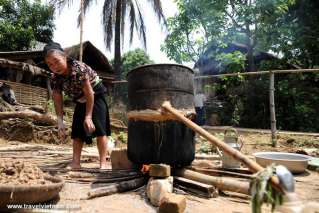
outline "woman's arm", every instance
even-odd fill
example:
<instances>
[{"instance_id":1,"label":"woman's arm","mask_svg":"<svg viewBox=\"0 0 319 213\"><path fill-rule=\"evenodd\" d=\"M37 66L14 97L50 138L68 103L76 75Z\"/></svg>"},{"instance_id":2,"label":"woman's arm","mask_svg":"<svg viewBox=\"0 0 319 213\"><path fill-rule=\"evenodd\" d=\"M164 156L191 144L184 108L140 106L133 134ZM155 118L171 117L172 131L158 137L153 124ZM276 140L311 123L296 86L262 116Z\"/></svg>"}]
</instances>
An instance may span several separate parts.
<instances>
[{"instance_id":1,"label":"woman's arm","mask_svg":"<svg viewBox=\"0 0 319 213\"><path fill-rule=\"evenodd\" d=\"M85 127L88 132L88 133L92 133L95 129L95 127L92 120L92 116L94 101L94 93L91 85L89 81L89 79L85 79L83 83L83 89L84 95L86 99L86 110L84 124Z\"/></svg>"},{"instance_id":2,"label":"woman's arm","mask_svg":"<svg viewBox=\"0 0 319 213\"><path fill-rule=\"evenodd\" d=\"M62 92L58 90L53 90L53 92L52 97L54 102L55 110L57 116L58 122L58 133L61 140L64 141L65 139L65 127L63 121L63 99Z\"/></svg>"},{"instance_id":3,"label":"woman's arm","mask_svg":"<svg viewBox=\"0 0 319 213\"><path fill-rule=\"evenodd\" d=\"M63 116L63 101L62 92L57 90L53 90L52 98L53 98L55 110L56 114L59 119L59 116L62 120Z\"/></svg>"}]
</instances>

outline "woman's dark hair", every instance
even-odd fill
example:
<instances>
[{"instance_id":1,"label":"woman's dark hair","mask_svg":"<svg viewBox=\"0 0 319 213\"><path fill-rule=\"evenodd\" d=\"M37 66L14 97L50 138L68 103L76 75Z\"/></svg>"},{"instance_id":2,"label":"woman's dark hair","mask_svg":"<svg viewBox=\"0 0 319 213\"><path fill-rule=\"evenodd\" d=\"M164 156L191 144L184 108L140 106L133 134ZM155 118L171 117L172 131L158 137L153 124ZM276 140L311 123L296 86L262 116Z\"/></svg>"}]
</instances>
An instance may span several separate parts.
<instances>
[{"instance_id":1,"label":"woman's dark hair","mask_svg":"<svg viewBox=\"0 0 319 213\"><path fill-rule=\"evenodd\" d=\"M55 42L52 42L48 43L48 44L44 46L43 50L43 54L44 58L46 57L49 52L51 52L51 50L57 50L61 52L65 52L64 51L60 44Z\"/></svg>"}]
</instances>

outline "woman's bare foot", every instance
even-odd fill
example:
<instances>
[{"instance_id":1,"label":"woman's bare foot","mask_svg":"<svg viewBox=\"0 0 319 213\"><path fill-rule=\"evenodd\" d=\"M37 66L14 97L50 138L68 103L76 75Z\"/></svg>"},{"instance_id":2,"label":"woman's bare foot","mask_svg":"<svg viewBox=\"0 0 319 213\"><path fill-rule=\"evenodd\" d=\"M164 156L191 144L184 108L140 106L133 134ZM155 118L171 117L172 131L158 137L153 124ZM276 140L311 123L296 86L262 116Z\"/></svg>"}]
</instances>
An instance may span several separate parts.
<instances>
[{"instance_id":1,"label":"woman's bare foot","mask_svg":"<svg viewBox=\"0 0 319 213\"><path fill-rule=\"evenodd\" d=\"M73 162L67 166L67 169L76 170L81 169L81 165L76 163L73 163Z\"/></svg>"},{"instance_id":2,"label":"woman's bare foot","mask_svg":"<svg viewBox=\"0 0 319 213\"><path fill-rule=\"evenodd\" d=\"M108 169L107 164L106 162L102 162L104 163L100 163L100 169L103 170Z\"/></svg>"}]
</instances>

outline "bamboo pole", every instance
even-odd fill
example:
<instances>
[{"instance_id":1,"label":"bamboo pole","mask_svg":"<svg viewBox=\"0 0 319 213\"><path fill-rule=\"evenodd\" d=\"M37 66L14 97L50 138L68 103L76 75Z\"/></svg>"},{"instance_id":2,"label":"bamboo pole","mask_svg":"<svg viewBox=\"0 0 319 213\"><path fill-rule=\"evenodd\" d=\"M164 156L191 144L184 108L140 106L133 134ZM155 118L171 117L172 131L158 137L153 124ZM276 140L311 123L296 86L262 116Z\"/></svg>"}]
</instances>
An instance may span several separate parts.
<instances>
[{"instance_id":1,"label":"bamboo pole","mask_svg":"<svg viewBox=\"0 0 319 213\"><path fill-rule=\"evenodd\" d=\"M311 72L319 72L319 69L295 69L291 70L273 70L263 71L251 72L247 72L239 73L241 72L233 73L224 74L216 75L204 75L195 77L194 79L202 79L215 78L228 77L237 76L262 75L271 73L280 74L293 74Z\"/></svg>"},{"instance_id":2,"label":"bamboo pole","mask_svg":"<svg viewBox=\"0 0 319 213\"><path fill-rule=\"evenodd\" d=\"M187 169L179 169L174 171L174 175L202 183L212 185L221 190L230 191L249 195L249 183L228 178L222 177L215 177L208 175L203 174Z\"/></svg>"},{"instance_id":3,"label":"bamboo pole","mask_svg":"<svg viewBox=\"0 0 319 213\"><path fill-rule=\"evenodd\" d=\"M250 159L246 156L237 150L229 146L221 140L216 137L212 135L201 127L196 124L181 114L176 109L171 106L170 102L167 101L162 104L163 113L167 112L172 114L176 116L176 118L182 122L187 126L199 134L222 150L235 159L238 160L248 167L251 171L255 173L263 170L264 168L254 161ZM285 192L281 187L279 183L279 179L275 176L271 177L271 181L274 187L275 187L280 191L284 193Z\"/></svg>"},{"instance_id":4,"label":"bamboo pole","mask_svg":"<svg viewBox=\"0 0 319 213\"><path fill-rule=\"evenodd\" d=\"M274 75L276 75L272 72L270 72L270 76L269 91L269 96L270 108L270 112L271 130L271 136L272 146L275 147L276 147L277 143L276 134L277 129L276 128L276 122L275 105L275 97L274 99L275 93L275 79Z\"/></svg>"},{"instance_id":5,"label":"bamboo pole","mask_svg":"<svg viewBox=\"0 0 319 213\"><path fill-rule=\"evenodd\" d=\"M84 2L83 1L85 0L81 0L80 11L80 46L79 61L82 62L83 56L83 23L84 17L83 19L84 14L83 13Z\"/></svg>"}]
</instances>

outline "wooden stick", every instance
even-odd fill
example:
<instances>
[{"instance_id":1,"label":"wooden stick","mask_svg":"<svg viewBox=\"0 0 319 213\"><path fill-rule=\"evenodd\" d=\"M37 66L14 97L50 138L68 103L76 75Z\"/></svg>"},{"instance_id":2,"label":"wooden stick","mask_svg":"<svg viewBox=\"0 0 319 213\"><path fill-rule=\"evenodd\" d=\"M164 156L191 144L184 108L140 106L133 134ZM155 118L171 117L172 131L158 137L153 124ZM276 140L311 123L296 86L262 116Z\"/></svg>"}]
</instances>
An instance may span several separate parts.
<instances>
[{"instance_id":1,"label":"wooden stick","mask_svg":"<svg viewBox=\"0 0 319 213\"><path fill-rule=\"evenodd\" d=\"M275 85L274 87L275 83L274 74L273 72L270 72L270 77L269 90L269 94L270 112L271 130L271 136L272 146L275 147L276 147L277 143L276 134L277 129L276 128L276 122L275 105Z\"/></svg>"},{"instance_id":2,"label":"wooden stick","mask_svg":"<svg viewBox=\"0 0 319 213\"><path fill-rule=\"evenodd\" d=\"M192 171L188 169L179 169L174 171L174 175L186 178L192 180L207 184L212 185L221 190L236 192L249 195L249 183L247 182L240 181L222 177L215 177L199 173L199 172Z\"/></svg>"},{"instance_id":3,"label":"wooden stick","mask_svg":"<svg viewBox=\"0 0 319 213\"><path fill-rule=\"evenodd\" d=\"M234 172L224 171L212 169L207 169L192 167L191 170L205 174L215 176L226 176L235 177L251 179L252 177L252 175L238 173Z\"/></svg>"},{"instance_id":4,"label":"wooden stick","mask_svg":"<svg viewBox=\"0 0 319 213\"><path fill-rule=\"evenodd\" d=\"M176 118L182 122L187 126L205 138L210 142L215 145L219 148L221 149L229 155L238 160L248 167L251 171L255 173L256 172L262 171L264 168L254 161L250 159L246 156L237 150L229 146L221 140L216 137L212 135L201 127L196 124L179 113L176 109L171 106L170 102L167 101L162 104L163 113L167 112L172 114L177 117ZM271 181L276 188L282 192L284 192L279 183L279 179L275 176L271 177Z\"/></svg>"},{"instance_id":5,"label":"wooden stick","mask_svg":"<svg viewBox=\"0 0 319 213\"><path fill-rule=\"evenodd\" d=\"M141 177L133 180L125 181L119 183L113 184L103 187L95 189L92 190L88 192L88 197L86 198L91 199L97 197L105 196L121 192L123 192L138 188L146 184L147 179L145 177Z\"/></svg>"},{"instance_id":6,"label":"wooden stick","mask_svg":"<svg viewBox=\"0 0 319 213\"><path fill-rule=\"evenodd\" d=\"M127 176L108 178L98 177L88 178L90 177L84 178L65 178L65 179L78 181L79 182L97 183L113 183L122 181L126 181L138 178L142 176L143 175L136 175L132 176Z\"/></svg>"}]
</instances>

